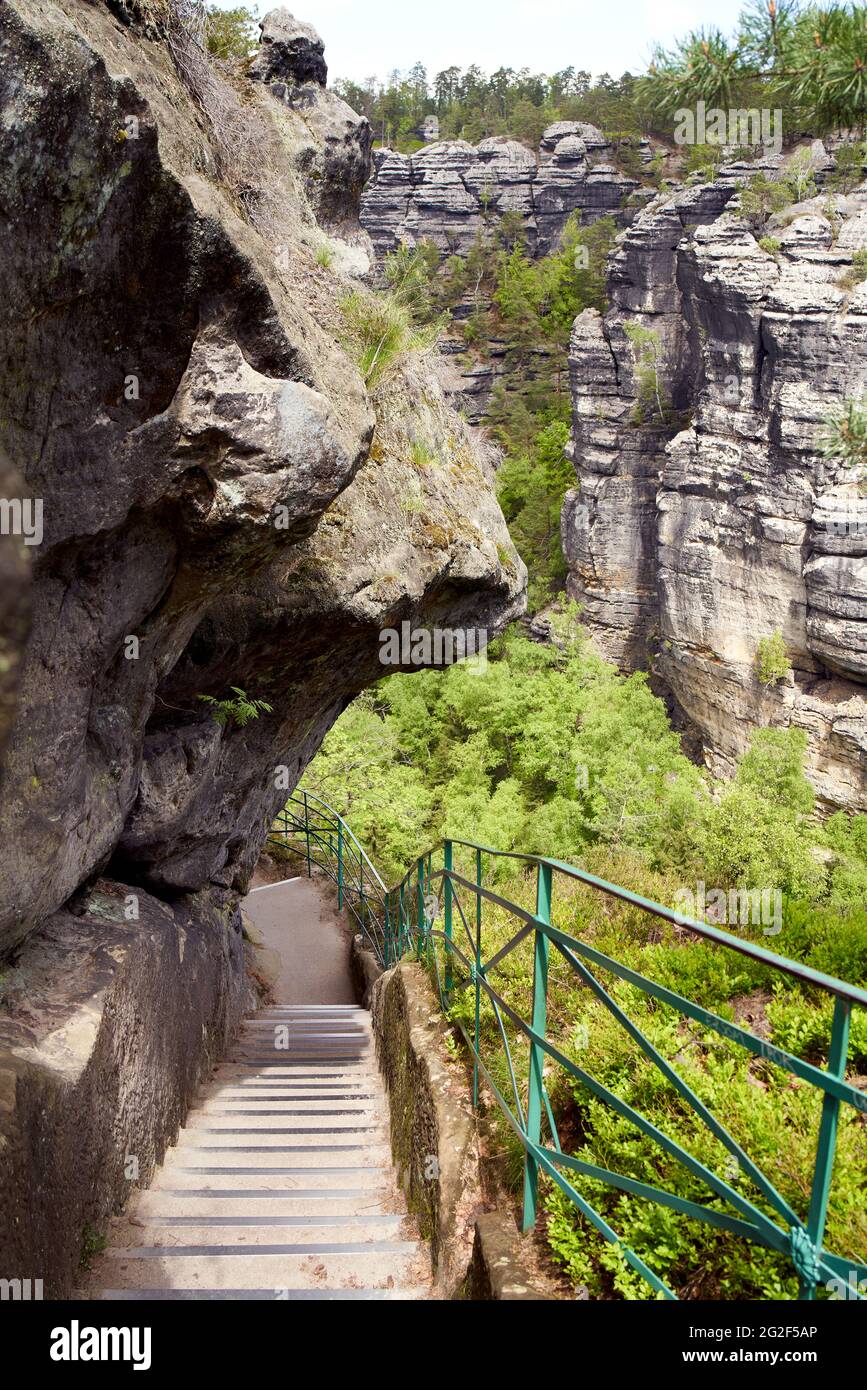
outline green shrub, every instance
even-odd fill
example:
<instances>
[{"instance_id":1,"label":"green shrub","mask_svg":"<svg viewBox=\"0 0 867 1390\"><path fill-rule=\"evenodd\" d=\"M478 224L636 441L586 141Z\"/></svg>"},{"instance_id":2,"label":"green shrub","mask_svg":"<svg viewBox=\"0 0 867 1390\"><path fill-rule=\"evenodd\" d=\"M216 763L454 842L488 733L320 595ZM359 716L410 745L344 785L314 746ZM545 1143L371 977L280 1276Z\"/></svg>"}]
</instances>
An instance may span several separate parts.
<instances>
[{"instance_id":1,"label":"green shrub","mask_svg":"<svg viewBox=\"0 0 867 1390\"><path fill-rule=\"evenodd\" d=\"M347 328L346 346L356 361L366 385L372 389L382 382L390 372L411 354L431 350L439 334L439 324L419 327L415 324L410 307L393 294L381 293L377 294L361 289L354 289L340 300L339 306Z\"/></svg>"},{"instance_id":2,"label":"green shrub","mask_svg":"<svg viewBox=\"0 0 867 1390\"><path fill-rule=\"evenodd\" d=\"M782 211L798 200L795 188L785 179L770 179L763 175L756 175L750 182L739 187L740 216L745 219L754 233L761 232L769 218L774 214Z\"/></svg>"},{"instance_id":3,"label":"green shrub","mask_svg":"<svg viewBox=\"0 0 867 1390\"><path fill-rule=\"evenodd\" d=\"M782 632L778 630L771 635L762 638L758 641L755 663L757 675L761 683L767 687L775 685L789 673L791 666Z\"/></svg>"},{"instance_id":4,"label":"green shrub","mask_svg":"<svg viewBox=\"0 0 867 1390\"><path fill-rule=\"evenodd\" d=\"M819 445L822 455L829 460L838 460L863 471L867 465L867 406L863 395L858 399L849 399L842 408L826 419L819 437Z\"/></svg>"},{"instance_id":5,"label":"green shrub","mask_svg":"<svg viewBox=\"0 0 867 1390\"><path fill-rule=\"evenodd\" d=\"M834 155L835 167L828 180L827 186L834 192L847 193L856 187L864 178L865 146L863 141L855 141L843 145L837 149Z\"/></svg>"},{"instance_id":6,"label":"green shrub","mask_svg":"<svg viewBox=\"0 0 867 1390\"><path fill-rule=\"evenodd\" d=\"M850 290L867 278L867 248L862 248L855 252L853 256L852 266L839 277L837 281L838 286L846 290Z\"/></svg>"},{"instance_id":7,"label":"green shrub","mask_svg":"<svg viewBox=\"0 0 867 1390\"><path fill-rule=\"evenodd\" d=\"M769 236L764 236L759 239L758 244L762 250L777 259L781 250L781 243L779 239Z\"/></svg>"},{"instance_id":8,"label":"green shrub","mask_svg":"<svg viewBox=\"0 0 867 1390\"><path fill-rule=\"evenodd\" d=\"M197 698L208 705L210 714L216 722L224 726L233 723L239 727L243 727L253 720L259 718L261 713L273 713L273 707L263 700L250 698L242 688L232 687L233 696L220 700L212 696L200 694Z\"/></svg>"},{"instance_id":9,"label":"green shrub","mask_svg":"<svg viewBox=\"0 0 867 1390\"><path fill-rule=\"evenodd\" d=\"M218 58L228 61L247 58L256 50L258 21L256 10L241 6L226 10L211 4L207 10L205 40L208 52Z\"/></svg>"}]
</instances>

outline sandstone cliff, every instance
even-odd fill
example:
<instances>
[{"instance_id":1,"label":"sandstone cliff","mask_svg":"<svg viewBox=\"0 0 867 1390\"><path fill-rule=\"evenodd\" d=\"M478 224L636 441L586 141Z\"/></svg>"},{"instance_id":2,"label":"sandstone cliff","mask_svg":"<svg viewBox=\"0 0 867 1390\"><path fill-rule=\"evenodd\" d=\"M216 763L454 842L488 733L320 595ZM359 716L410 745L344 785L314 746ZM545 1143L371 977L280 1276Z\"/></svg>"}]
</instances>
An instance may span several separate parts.
<instances>
[{"instance_id":1,"label":"sandstone cliff","mask_svg":"<svg viewBox=\"0 0 867 1390\"><path fill-rule=\"evenodd\" d=\"M867 385L867 287L841 283L856 251L867 243L867 190L846 197L822 195L773 219L767 231L780 245L764 251L737 212L736 176L730 171L715 183L659 198L625 232L609 266L610 311L602 318L592 310L578 316L572 340L573 456L580 486L566 498L562 537L570 568L569 587L605 654L625 669L652 668L717 772L729 773L755 725L797 726L810 735L809 774L824 805L864 810L867 805L867 503L850 468L826 462L819 446L824 419ZM638 406L640 366L633 324L655 333L659 392L667 407L667 424ZM784 635L792 670L775 685L762 686L754 668L759 641L779 630Z\"/></svg>"},{"instance_id":2,"label":"sandstone cliff","mask_svg":"<svg viewBox=\"0 0 867 1390\"><path fill-rule=\"evenodd\" d=\"M434 243L443 259L452 255L465 256L478 239L489 240L504 214L519 218L529 256L542 257L557 249L569 217L578 212L583 226L608 216L625 228L653 192L617 168L615 148L597 127L585 122L557 122L544 131L537 154L519 140L493 136L474 146L463 140L439 141L411 156L390 150L375 150L372 176L362 195L360 218L371 244L380 275L386 255L401 244ZM481 353L470 351L458 332L444 336L441 379L449 395L473 423L480 423L488 407L493 389L506 370L505 343L489 340ZM470 294L453 309L456 324L471 313L475 300ZM637 155L645 165L653 158L649 141L640 140Z\"/></svg>"},{"instance_id":3,"label":"sandstone cliff","mask_svg":"<svg viewBox=\"0 0 867 1390\"><path fill-rule=\"evenodd\" d=\"M537 155L523 143L504 137L491 137L474 146L460 139L433 144L411 156L390 150L376 151L373 175L363 194L360 215L380 259L401 243L414 244L424 238L435 243L443 254L465 254L477 237L506 212L521 216L530 256L543 256L556 248L566 222L577 211L585 224L610 214L625 226L636 207L623 207L629 197L640 193L638 181L623 174L615 165L613 147L599 129L587 123L561 121L545 129ZM641 141L640 156L647 162L651 157L649 142Z\"/></svg>"},{"instance_id":4,"label":"sandstone cliff","mask_svg":"<svg viewBox=\"0 0 867 1390\"><path fill-rule=\"evenodd\" d=\"M0 7L0 254L3 454L0 482L44 503L44 540L32 550L31 629L18 680L16 662L25 640L22 549L4 542L0 607L0 739L18 695L0 795L0 950L9 953L0 1018L0 1248L4 1272L47 1278L54 1293L69 1286L84 1225L98 1229L129 1188L122 1157L131 1146L143 1176L176 1126L193 1087L236 1024L245 1000L238 905L273 815L346 702L379 675L379 630L407 621L498 630L522 607L525 579L491 490L487 463L420 364L408 359L370 392L345 347L341 267L356 268L353 218L370 151L367 124L325 92L320 40L282 11L269 18L253 80L226 81L180 26L170 4L9 1ZM223 697L235 685L274 708L245 728L215 723L198 696ZM421 431L432 465L420 470L412 455ZM29 1235L10 1215L33 1207ZM94 1085L107 1103L92 1107Z\"/></svg>"}]
</instances>

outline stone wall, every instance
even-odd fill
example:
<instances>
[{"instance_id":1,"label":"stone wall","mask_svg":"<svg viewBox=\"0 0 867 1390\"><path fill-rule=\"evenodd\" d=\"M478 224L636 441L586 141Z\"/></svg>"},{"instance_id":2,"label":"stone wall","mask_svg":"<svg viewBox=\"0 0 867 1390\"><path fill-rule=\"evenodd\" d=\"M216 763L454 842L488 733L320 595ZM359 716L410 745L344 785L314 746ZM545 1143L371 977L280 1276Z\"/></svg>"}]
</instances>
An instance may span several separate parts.
<instances>
[{"instance_id":1,"label":"stone wall","mask_svg":"<svg viewBox=\"0 0 867 1390\"><path fill-rule=\"evenodd\" d=\"M417 1219L423 1236L430 1241L434 1275L442 1295L453 1298L463 1286L472 1256L475 1220L481 1209L475 1125L462 1077L444 1063L445 1026L421 966L404 962L382 975L373 987L371 1006L378 1061L386 1082L389 1097L392 1152L412 1212Z\"/></svg>"},{"instance_id":2,"label":"stone wall","mask_svg":"<svg viewBox=\"0 0 867 1390\"><path fill-rule=\"evenodd\" d=\"M209 891L173 908L127 885L102 879L70 908L55 914L29 939L6 978L5 1006L0 1017L0 1276L42 1280L45 1298L67 1298L75 1285L81 1259L127 1200L133 1185L146 1186L181 1124L198 1087L228 1045L249 1002L238 913L228 895Z\"/></svg>"}]
</instances>

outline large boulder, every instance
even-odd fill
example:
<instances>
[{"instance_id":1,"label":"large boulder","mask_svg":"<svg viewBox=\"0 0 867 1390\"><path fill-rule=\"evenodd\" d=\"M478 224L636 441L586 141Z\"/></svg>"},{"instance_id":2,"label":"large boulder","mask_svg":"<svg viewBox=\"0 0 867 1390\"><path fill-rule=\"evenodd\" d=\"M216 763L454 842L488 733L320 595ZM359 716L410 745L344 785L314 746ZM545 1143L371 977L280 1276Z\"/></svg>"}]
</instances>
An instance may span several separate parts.
<instances>
[{"instance_id":1,"label":"large boulder","mask_svg":"<svg viewBox=\"0 0 867 1390\"><path fill-rule=\"evenodd\" d=\"M297 20L286 8L278 8L269 12L260 23L261 47L250 66L250 75L255 80L264 82L281 81L300 85L311 82L324 87L327 81L327 67L324 57L324 43L315 29L310 25Z\"/></svg>"}]
</instances>

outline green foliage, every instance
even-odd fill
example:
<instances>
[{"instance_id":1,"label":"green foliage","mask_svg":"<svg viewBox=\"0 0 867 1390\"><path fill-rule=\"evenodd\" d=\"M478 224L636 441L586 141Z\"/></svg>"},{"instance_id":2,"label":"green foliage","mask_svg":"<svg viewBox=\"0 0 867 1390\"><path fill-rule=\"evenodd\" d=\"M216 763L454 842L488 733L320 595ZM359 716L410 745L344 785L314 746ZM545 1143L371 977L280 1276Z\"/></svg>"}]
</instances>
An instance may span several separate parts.
<instances>
[{"instance_id":1,"label":"green foliage","mask_svg":"<svg viewBox=\"0 0 867 1390\"><path fill-rule=\"evenodd\" d=\"M845 289L850 290L867 279L867 248L862 248L854 253L851 268L844 273L837 282L840 287Z\"/></svg>"},{"instance_id":2,"label":"green foliage","mask_svg":"<svg viewBox=\"0 0 867 1390\"><path fill-rule=\"evenodd\" d=\"M225 726L233 723L239 727L243 727L253 720L259 718L261 714L273 712L273 707L263 700L250 698L242 688L231 687L234 696L219 700L213 696L201 694L196 697L209 707L209 712L216 722Z\"/></svg>"},{"instance_id":3,"label":"green foliage","mask_svg":"<svg viewBox=\"0 0 867 1390\"><path fill-rule=\"evenodd\" d=\"M791 667L785 642L781 631L777 630L769 636L761 638L757 645L755 664L757 676L760 682L767 687L775 685L789 673Z\"/></svg>"},{"instance_id":4,"label":"green foliage","mask_svg":"<svg viewBox=\"0 0 867 1390\"><path fill-rule=\"evenodd\" d=\"M867 465L867 404L863 398L848 400L842 409L826 419L819 441L819 447L824 457L830 460L837 460L863 471Z\"/></svg>"},{"instance_id":5,"label":"green foliage","mask_svg":"<svg viewBox=\"0 0 867 1390\"><path fill-rule=\"evenodd\" d=\"M756 175L750 182L739 187L739 200L740 214L748 223L754 233L760 232L773 214L780 212L796 201L797 196L793 185L784 179L770 179L763 175Z\"/></svg>"},{"instance_id":6,"label":"green foliage","mask_svg":"<svg viewBox=\"0 0 867 1390\"><path fill-rule=\"evenodd\" d=\"M439 336L440 326L436 323L419 327L414 320L412 302L396 293L375 293L358 288L344 295L339 303L347 331L345 345L358 365L365 383L371 389L377 388L410 353L422 353L431 349Z\"/></svg>"},{"instance_id":7,"label":"green foliage","mask_svg":"<svg viewBox=\"0 0 867 1390\"><path fill-rule=\"evenodd\" d=\"M393 296L410 311L414 321L421 323L429 323L437 317L434 296L433 278L439 266L439 253L435 243L424 240L413 247L403 244L386 256L385 265L386 281Z\"/></svg>"},{"instance_id":8,"label":"green foliage","mask_svg":"<svg viewBox=\"0 0 867 1390\"><path fill-rule=\"evenodd\" d=\"M723 147L719 145L694 144L685 146L685 159L684 176L687 181L695 179L701 182L711 182L715 177L723 156Z\"/></svg>"},{"instance_id":9,"label":"green foliage","mask_svg":"<svg viewBox=\"0 0 867 1390\"><path fill-rule=\"evenodd\" d=\"M758 244L762 250L777 259L781 249L781 244L780 240L771 236L764 236L759 239Z\"/></svg>"},{"instance_id":10,"label":"green foliage","mask_svg":"<svg viewBox=\"0 0 867 1390\"><path fill-rule=\"evenodd\" d=\"M489 646L487 671L481 675L459 664L446 671L389 677L347 712L329 734L311 767L308 786L354 820L362 814L365 832L396 877L420 851L447 831L530 852L545 852L574 861L590 852L634 856L618 873L677 874L680 884L702 880L725 889L775 887L794 902L856 904L867 862L866 818L832 820L825 831L810 820L814 797L803 772L806 736L799 730L758 729L732 780L710 795L705 777L683 756L663 706L640 673L624 678L597 656L569 608L555 623L555 645L541 646L511 632ZM396 844L395 827L411 822L417 839ZM371 808L388 806L388 831ZM669 891L656 882L648 895Z\"/></svg>"},{"instance_id":11,"label":"green foliage","mask_svg":"<svg viewBox=\"0 0 867 1390\"><path fill-rule=\"evenodd\" d=\"M560 516L566 490L575 485L574 468L563 452L570 436L570 427L564 419L554 419L540 428L527 449L516 446L507 453L497 475L497 494L513 540L529 569L531 590L529 601L531 609L543 606L562 586L567 569L561 546Z\"/></svg>"},{"instance_id":12,"label":"green foliage","mask_svg":"<svg viewBox=\"0 0 867 1390\"><path fill-rule=\"evenodd\" d=\"M90 1223L86 1223L83 1229L80 1253L80 1268L85 1271L90 1271L95 1257L106 1249L108 1241L106 1235L96 1230Z\"/></svg>"},{"instance_id":13,"label":"green foliage","mask_svg":"<svg viewBox=\"0 0 867 1390\"><path fill-rule=\"evenodd\" d=\"M730 39L717 29L694 30L669 50L657 47L647 77L638 82L636 96L658 113L672 116L677 109L694 107L698 100L717 108L783 107L788 127L823 132L840 128L863 129L867 115L867 42L862 5L825 2L817 5L792 0L754 0L740 17L736 33Z\"/></svg>"},{"instance_id":14,"label":"green foliage","mask_svg":"<svg viewBox=\"0 0 867 1390\"><path fill-rule=\"evenodd\" d=\"M431 77L420 63L407 72L393 72L385 82L373 77L363 84L338 78L334 89L356 110L369 117L377 140L407 153L419 147L417 131L425 115L438 115L441 139L463 138L474 144L490 135L508 135L536 147L545 128L557 120L588 121L607 131L634 135L644 128L647 116L635 98L635 78L626 72L618 80L605 73L594 79L590 73L570 67L551 75L503 68L489 75L474 65L464 69L452 65Z\"/></svg>"},{"instance_id":15,"label":"green foliage","mask_svg":"<svg viewBox=\"0 0 867 1390\"><path fill-rule=\"evenodd\" d=\"M828 179L827 186L832 192L849 193L864 179L864 168L867 150L863 141L859 140L842 145L834 153L835 167Z\"/></svg>"},{"instance_id":16,"label":"green foliage","mask_svg":"<svg viewBox=\"0 0 867 1390\"><path fill-rule=\"evenodd\" d=\"M228 61L250 57L257 47L258 15L256 10L241 6L226 10L211 4L207 10L205 41L208 51L217 58Z\"/></svg>"},{"instance_id":17,"label":"green foliage","mask_svg":"<svg viewBox=\"0 0 867 1390\"><path fill-rule=\"evenodd\" d=\"M656 331L638 323L628 321L622 326L632 348L636 375L637 395L632 414L632 422L637 425L666 425L671 417L671 408L664 395L660 379L660 353L661 347L659 335Z\"/></svg>"}]
</instances>

